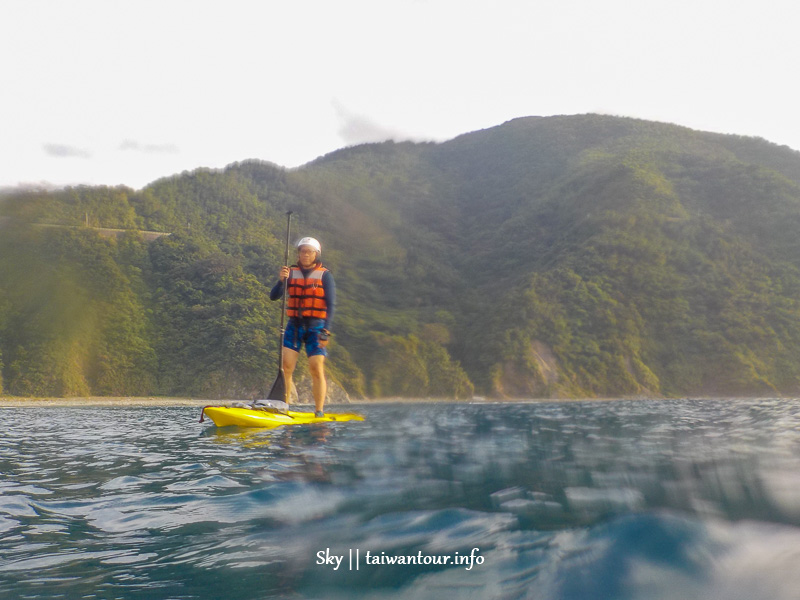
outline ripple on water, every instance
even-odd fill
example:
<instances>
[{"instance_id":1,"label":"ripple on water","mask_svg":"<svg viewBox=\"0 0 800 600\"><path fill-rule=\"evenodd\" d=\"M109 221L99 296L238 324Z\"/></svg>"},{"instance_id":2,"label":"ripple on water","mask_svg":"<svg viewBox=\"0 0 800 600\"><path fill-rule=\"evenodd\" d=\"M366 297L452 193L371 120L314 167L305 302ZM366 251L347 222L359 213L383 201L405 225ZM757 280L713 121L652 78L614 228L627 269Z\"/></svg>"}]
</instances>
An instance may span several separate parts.
<instances>
[{"instance_id":1,"label":"ripple on water","mask_svg":"<svg viewBox=\"0 0 800 600\"><path fill-rule=\"evenodd\" d=\"M667 401L482 405L453 404L364 406L367 422L259 430L223 430L196 423L196 411L188 408L12 409L2 412L7 435L0 440L0 587L1 597L288 598L733 598L794 598L800 538L800 401L768 399L761 401ZM477 548L483 564L366 565L363 556L466 556ZM357 549L362 560L359 570L317 565L319 551L346 556Z\"/></svg>"}]
</instances>

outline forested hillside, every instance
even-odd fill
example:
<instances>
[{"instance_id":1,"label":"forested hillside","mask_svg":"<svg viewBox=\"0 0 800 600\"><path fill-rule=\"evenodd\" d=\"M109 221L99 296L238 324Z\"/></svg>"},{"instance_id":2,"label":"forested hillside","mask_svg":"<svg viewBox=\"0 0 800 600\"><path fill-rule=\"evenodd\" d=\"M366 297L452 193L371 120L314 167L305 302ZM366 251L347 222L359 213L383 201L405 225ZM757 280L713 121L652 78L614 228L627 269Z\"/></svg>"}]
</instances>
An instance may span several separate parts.
<instances>
[{"instance_id":1,"label":"forested hillside","mask_svg":"<svg viewBox=\"0 0 800 600\"><path fill-rule=\"evenodd\" d=\"M385 143L342 149L293 171L258 161L244 161L220 171L200 170L159 180L143 189L81 187L52 192L22 192L0 199L0 390L23 395L156 394L249 398L261 394L274 377L280 305L267 298L282 260L286 210L296 213L294 234L319 236L340 292L329 373L354 396L470 397L475 394L523 397L618 395L797 394L800 386L800 153L759 139L719 135L633 119L589 115L520 119L439 144ZM167 232L171 235L144 239L140 230ZM131 230L110 237L98 227Z\"/></svg>"}]
</instances>

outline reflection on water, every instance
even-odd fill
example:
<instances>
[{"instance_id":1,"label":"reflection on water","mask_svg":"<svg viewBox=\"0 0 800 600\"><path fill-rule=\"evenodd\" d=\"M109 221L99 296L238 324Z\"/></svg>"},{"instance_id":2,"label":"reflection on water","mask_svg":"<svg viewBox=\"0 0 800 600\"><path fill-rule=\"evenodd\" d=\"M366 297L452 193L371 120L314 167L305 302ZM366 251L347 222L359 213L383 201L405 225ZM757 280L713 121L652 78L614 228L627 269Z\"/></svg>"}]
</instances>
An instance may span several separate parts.
<instances>
[{"instance_id":1,"label":"reflection on water","mask_svg":"<svg viewBox=\"0 0 800 600\"><path fill-rule=\"evenodd\" d=\"M534 404L406 404L356 407L368 417L364 423L327 423L267 429L218 428L197 422L193 408L25 408L0 410L5 433L0 440L0 597L249 598L287 597L470 598L794 598L800 575L800 401L770 400L629 401Z\"/></svg>"}]
</instances>

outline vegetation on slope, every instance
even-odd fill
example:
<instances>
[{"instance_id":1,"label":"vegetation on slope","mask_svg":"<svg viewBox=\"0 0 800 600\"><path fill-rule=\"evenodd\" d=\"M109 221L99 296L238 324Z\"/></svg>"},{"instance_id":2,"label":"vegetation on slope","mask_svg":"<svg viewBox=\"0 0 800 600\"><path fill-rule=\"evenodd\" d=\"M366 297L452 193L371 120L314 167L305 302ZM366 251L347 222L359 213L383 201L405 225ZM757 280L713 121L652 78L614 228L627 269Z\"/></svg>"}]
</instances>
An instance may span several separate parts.
<instances>
[{"instance_id":1,"label":"vegetation on slope","mask_svg":"<svg viewBox=\"0 0 800 600\"><path fill-rule=\"evenodd\" d=\"M143 189L87 187L10 195L0 209L0 391L25 395L188 394L215 397L249 397L262 395L274 376L280 305L267 299L282 259L286 209L296 213L295 234L319 236L340 290L330 374L353 395L469 397L476 393L521 397L600 395L796 394L800 383L800 246L796 234L800 218L800 153L757 139L710 134L659 123L590 115L520 119L441 144L383 143L343 149L292 172L256 160L235 164L222 171L201 170L157 181ZM91 227L127 228L133 232L108 239ZM132 230L164 231L172 234L147 243Z\"/></svg>"}]
</instances>

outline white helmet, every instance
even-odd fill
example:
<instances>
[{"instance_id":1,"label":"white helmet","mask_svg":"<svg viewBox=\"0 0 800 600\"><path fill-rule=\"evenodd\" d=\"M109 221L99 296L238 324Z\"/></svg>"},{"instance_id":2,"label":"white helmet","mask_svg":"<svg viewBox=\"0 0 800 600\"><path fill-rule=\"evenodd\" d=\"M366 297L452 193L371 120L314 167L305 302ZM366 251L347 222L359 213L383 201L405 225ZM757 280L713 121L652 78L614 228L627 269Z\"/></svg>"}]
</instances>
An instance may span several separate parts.
<instances>
[{"instance_id":1,"label":"white helmet","mask_svg":"<svg viewBox=\"0 0 800 600\"><path fill-rule=\"evenodd\" d=\"M315 250L319 254L321 254L321 246L318 240L312 237L304 237L297 241L295 246L298 250L302 246L309 246Z\"/></svg>"}]
</instances>

